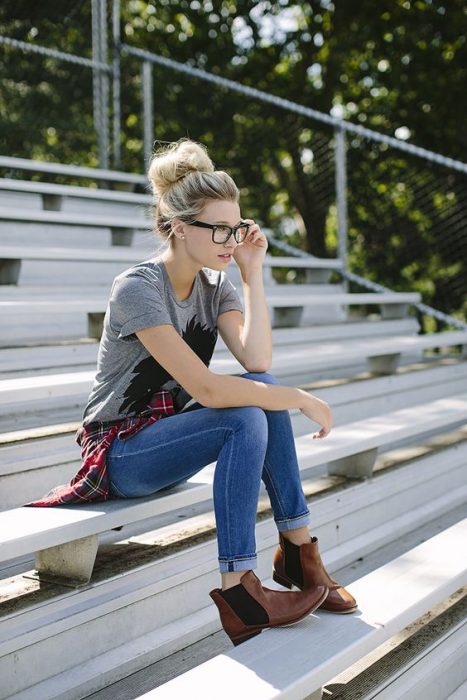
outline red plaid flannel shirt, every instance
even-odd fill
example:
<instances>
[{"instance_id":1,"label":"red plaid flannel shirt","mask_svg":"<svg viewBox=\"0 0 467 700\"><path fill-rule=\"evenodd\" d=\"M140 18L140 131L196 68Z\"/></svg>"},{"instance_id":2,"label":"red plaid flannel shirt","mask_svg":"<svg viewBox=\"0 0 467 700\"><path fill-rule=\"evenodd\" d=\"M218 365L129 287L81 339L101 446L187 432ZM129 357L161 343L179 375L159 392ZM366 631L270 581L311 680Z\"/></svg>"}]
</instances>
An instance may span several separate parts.
<instances>
[{"instance_id":1,"label":"red plaid flannel shirt","mask_svg":"<svg viewBox=\"0 0 467 700\"><path fill-rule=\"evenodd\" d=\"M76 440L82 449L82 458L83 462L81 468L69 483L54 487L50 492L40 499L30 502L24 505L45 507L86 502L107 500L112 497L109 485L109 479L106 468L106 454L115 437L126 439L133 435L144 427L151 424L165 416L173 415L175 411L171 393L166 390L160 390L153 395L149 404L138 416L129 417L113 422L109 427L109 423L94 422L80 428L76 434Z\"/></svg>"}]
</instances>

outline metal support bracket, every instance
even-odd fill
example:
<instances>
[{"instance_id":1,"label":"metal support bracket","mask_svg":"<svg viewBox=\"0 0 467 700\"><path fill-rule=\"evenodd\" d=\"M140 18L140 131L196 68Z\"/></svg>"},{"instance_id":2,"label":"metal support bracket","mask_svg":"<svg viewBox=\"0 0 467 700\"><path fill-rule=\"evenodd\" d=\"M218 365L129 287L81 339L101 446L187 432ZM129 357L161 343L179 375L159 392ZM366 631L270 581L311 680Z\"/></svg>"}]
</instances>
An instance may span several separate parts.
<instances>
[{"instance_id":1,"label":"metal support bracket","mask_svg":"<svg viewBox=\"0 0 467 700\"><path fill-rule=\"evenodd\" d=\"M105 312L90 312L87 314L88 322L88 337L91 338L100 339L102 335Z\"/></svg>"},{"instance_id":2,"label":"metal support bracket","mask_svg":"<svg viewBox=\"0 0 467 700\"><path fill-rule=\"evenodd\" d=\"M42 200L43 210L52 211L62 211L63 198L61 195L51 194L42 194Z\"/></svg>"},{"instance_id":3,"label":"metal support bracket","mask_svg":"<svg viewBox=\"0 0 467 700\"><path fill-rule=\"evenodd\" d=\"M376 447L341 459L335 460L328 465L328 474L333 475L344 476L348 478L371 478L378 450Z\"/></svg>"},{"instance_id":4,"label":"metal support bracket","mask_svg":"<svg viewBox=\"0 0 467 700\"><path fill-rule=\"evenodd\" d=\"M376 375L387 375L394 374L398 366L401 355L401 353L393 353L385 355L371 356L367 358L368 371Z\"/></svg>"},{"instance_id":5,"label":"metal support bracket","mask_svg":"<svg viewBox=\"0 0 467 700\"><path fill-rule=\"evenodd\" d=\"M322 688L320 688L309 695L308 694L304 700L322 700L323 695L322 692Z\"/></svg>"},{"instance_id":6,"label":"metal support bracket","mask_svg":"<svg viewBox=\"0 0 467 700\"><path fill-rule=\"evenodd\" d=\"M134 230L132 229L120 228L111 228L111 246L130 246L132 242L133 238Z\"/></svg>"},{"instance_id":7,"label":"metal support bracket","mask_svg":"<svg viewBox=\"0 0 467 700\"><path fill-rule=\"evenodd\" d=\"M13 284L18 284L21 267L21 259L0 259L0 285Z\"/></svg>"},{"instance_id":8,"label":"metal support bracket","mask_svg":"<svg viewBox=\"0 0 467 700\"><path fill-rule=\"evenodd\" d=\"M314 269L305 269L305 283L314 284L325 284L329 283L330 278L332 270L320 268Z\"/></svg>"},{"instance_id":9,"label":"metal support bracket","mask_svg":"<svg viewBox=\"0 0 467 700\"><path fill-rule=\"evenodd\" d=\"M407 317L408 313L409 304L405 303L398 304L381 304L381 317L387 320L405 318Z\"/></svg>"},{"instance_id":10,"label":"metal support bracket","mask_svg":"<svg viewBox=\"0 0 467 700\"><path fill-rule=\"evenodd\" d=\"M98 535L92 535L65 544L41 550L36 553L36 571L27 577L41 581L59 584L75 588L86 585L90 580L94 565L98 547Z\"/></svg>"},{"instance_id":11,"label":"metal support bracket","mask_svg":"<svg viewBox=\"0 0 467 700\"><path fill-rule=\"evenodd\" d=\"M273 307L273 328L290 327L294 327L300 325L304 307L297 306L293 307Z\"/></svg>"}]
</instances>

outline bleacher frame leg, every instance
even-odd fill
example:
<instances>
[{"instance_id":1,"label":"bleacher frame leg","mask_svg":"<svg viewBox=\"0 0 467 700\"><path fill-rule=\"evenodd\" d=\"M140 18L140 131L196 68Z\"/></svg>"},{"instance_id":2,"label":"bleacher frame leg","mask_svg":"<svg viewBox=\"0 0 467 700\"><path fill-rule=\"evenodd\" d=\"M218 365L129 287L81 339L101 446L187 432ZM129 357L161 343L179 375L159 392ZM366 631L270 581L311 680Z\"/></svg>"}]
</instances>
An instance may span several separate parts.
<instances>
[{"instance_id":1,"label":"bleacher frame leg","mask_svg":"<svg viewBox=\"0 0 467 700\"><path fill-rule=\"evenodd\" d=\"M401 355L401 353L392 353L384 355L373 356L367 357L367 366L370 373L377 375L389 375L394 373L398 366Z\"/></svg>"},{"instance_id":2,"label":"bleacher frame leg","mask_svg":"<svg viewBox=\"0 0 467 700\"><path fill-rule=\"evenodd\" d=\"M329 282L332 271L331 270L321 269L305 269L305 283L310 284L328 284Z\"/></svg>"},{"instance_id":3,"label":"bleacher frame leg","mask_svg":"<svg viewBox=\"0 0 467 700\"><path fill-rule=\"evenodd\" d=\"M303 306L289 307L273 307L273 317L272 324L273 328L292 327L300 326L303 313Z\"/></svg>"},{"instance_id":4,"label":"bleacher frame leg","mask_svg":"<svg viewBox=\"0 0 467 700\"><path fill-rule=\"evenodd\" d=\"M18 284L21 267L21 259L0 259L0 285L12 284L16 285Z\"/></svg>"},{"instance_id":5,"label":"bleacher frame leg","mask_svg":"<svg viewBox=\"0 0 467 700\"><path fill-rule=\"evenodd\" d=\"M87 584L91 578L98 547L98 535L92 535L71 542L42 550L36 552L36 571L31 576L41 581L61 584L72 587L79 587Z\"/></svg>"},{"instance_id":6,"label":"bleacher frame leg","mask_svg":"<svg viewBox=\"0 0 467 700\"><path fill-rule=\"evenodd\" d=\"M42 196L42 202L43 210L50 211L62 211L63 199L62 195L51 194L47 194L43 193Z\"/></svg>"},{"instance_id":7,"label":"bleacher frame leg","mask_svg":"<svg viewBox=\"0 0 467 700\"><path fill-rule=\"evenodd\" d=\"M126 228L117 228L111 227L111 246L131 246L133 238L134 230Z\"/></svg>"},{"instance_id":8,"label":"bleacher frame leg","mask_svg":"<svg viewBox=\"0 0 467 700\"><path fill-rule=\"evenodd\" d=\"M302 700L322 700L323 695L322 694L322 688L321 688L308 695Z\"/></svg>"},{"instance_id":9,"label":"bleacher frame leg","mask_svg":"<svg viewBox=\"0 0 467 700\"><path fill-rule=\"evenodd\" d=\"M90 312L87 314L88 324L88 338L94 338L100 340L103 331L103 327L105 312Z\"/></svg>"},{"instance_id":10,"label":"bleacher frame leg","mask_svg":"<svg viewBox=\"0 0 467 700\"><path fill-rule=\"evenodd\" d=\"M349 478L371 478L378 450L376 447L341 459L335 460L328 465L328 475L334 475L345 476Z\"/></svg>"},{"instance_id":11,"label":"bleacher frame leg","mask_svg":"<svg viewBox=\"0 0 467 700\"><path fill-rule=\"evenodd\" d=\"M381 318L385 320L398 319L402 318L406 318L408 314L409 304L404 303L397 304L381 304Z\"/></svg>"}]
</instances>

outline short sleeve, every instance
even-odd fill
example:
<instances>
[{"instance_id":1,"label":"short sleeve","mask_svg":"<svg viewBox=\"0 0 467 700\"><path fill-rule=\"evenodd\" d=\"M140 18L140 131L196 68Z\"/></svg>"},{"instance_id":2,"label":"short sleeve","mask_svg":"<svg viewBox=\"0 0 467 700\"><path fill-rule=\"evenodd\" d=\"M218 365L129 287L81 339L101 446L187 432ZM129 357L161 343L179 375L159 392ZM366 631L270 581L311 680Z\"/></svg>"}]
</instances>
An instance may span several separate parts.
<instances>
[{"instance_id":1,"label":"short sleeve","mask_svg":"<svg viewBox=\"0 0 467 700\"><path fill-rule=\"evenodd\" d=\"M231 310L237 310L243 313L243 305L235 287L231 281L225 274L224 276L221 285L218 315Z\"/></svg>"},{"instance_id":2,"label":"short sleeve","mask_svg":"<svg viewBox=\"0 0 467 700\"><path fill-rule=\"evenodd\" d=\"M169 324L173 325L165 304L162 285L156 276L151 280L137 273L115 278L112 288L109 303L109 323L111 328L117 335L119 339L124 339L142 329L157 325Z\"/></svg>"}]
</instances>

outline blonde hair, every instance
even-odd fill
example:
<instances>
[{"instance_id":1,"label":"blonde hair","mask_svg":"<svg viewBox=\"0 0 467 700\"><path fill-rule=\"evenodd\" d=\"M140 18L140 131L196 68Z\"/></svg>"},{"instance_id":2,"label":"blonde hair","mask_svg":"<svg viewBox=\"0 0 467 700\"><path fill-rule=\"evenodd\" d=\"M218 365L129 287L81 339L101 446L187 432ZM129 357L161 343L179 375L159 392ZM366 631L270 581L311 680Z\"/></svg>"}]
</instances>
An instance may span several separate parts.
<instances>
[{"instance_id":1,"label":"blonde hair","mask_svg":"<svg viewBox=\"0 0 467 700\"><path fill-rule=\"evenodd\" d=\"M155 211L155 230L165 239L170 238L172 219L176 217L188 223L198 218L208 200L218 200L239 201L239 191L232 178L225 171L216 171L204 145L194 142L187 138L183 138L159 150L153 155L147 174L156 200Z\"/></svg>"}]
</instances>

